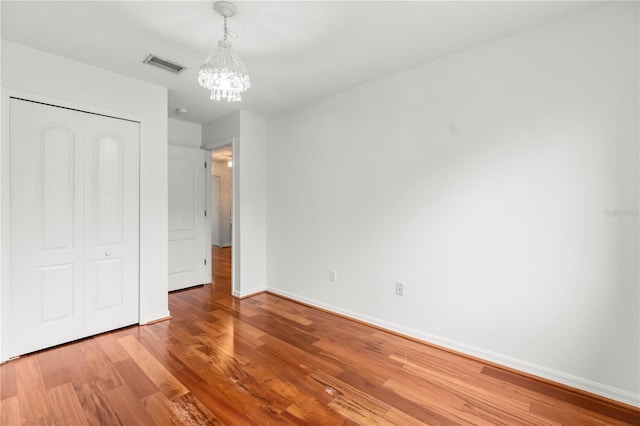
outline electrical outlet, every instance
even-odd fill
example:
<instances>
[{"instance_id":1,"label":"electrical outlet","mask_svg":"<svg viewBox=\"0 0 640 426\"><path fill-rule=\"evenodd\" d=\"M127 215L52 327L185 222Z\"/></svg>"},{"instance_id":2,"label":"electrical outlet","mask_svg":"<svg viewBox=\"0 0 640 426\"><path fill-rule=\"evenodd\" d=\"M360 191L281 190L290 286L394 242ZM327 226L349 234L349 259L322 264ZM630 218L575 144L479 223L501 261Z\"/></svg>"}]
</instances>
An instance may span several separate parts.
<instances>
[{"instance_id":1,"label":"electrical outlet","mask_svg":"<svg viewBox=\"0 0 640 426\"><path fill-rule=\"evenodd\" d=\"M404 286L404 284L399 282L396 282L396 289L395 291L396 295L403 296Z\"/></svg>"},{"instance_id":2,"label":"electrical outlet","mask_svg":"<svg viewBox=\"0 0 640 426\"><path fill-rule=\"evenodd\" d=\"M329 273L329 277L330 281L335 282L337 282L337 271L333 270L330 270Z\"/></svg>"}]
</instances>

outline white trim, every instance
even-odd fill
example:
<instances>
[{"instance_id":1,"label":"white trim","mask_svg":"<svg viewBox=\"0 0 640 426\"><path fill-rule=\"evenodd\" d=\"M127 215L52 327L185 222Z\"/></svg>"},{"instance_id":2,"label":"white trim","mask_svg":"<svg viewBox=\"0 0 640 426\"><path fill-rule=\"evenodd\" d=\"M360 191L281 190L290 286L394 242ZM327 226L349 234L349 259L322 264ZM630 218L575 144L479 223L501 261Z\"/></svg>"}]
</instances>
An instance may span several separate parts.
<instances>
[{"instance_id":1,"label":"white trim","mask_svg":"<svg viewBox=\"0 0 640 426\"><path fill-rule=\"evenodd\" d=\"M205 217L205 260L206 264L204 270L204 275L202 278L204 284L212 283L211 235L211 215L212 213L211 208L212 200L211 193L212 189L211 184L211 152L203 149L199 148L203 154L203 159L205 163L204 180L205 178L204 186L205 210L207 213Z\"/></svg>"},{"instance_id":2,"label":"white trim","mask_svg":"<svg viewBox=\"0 0 640 426\"><path fill-rule=\"evenodd\" d=\"M267 289L259 287L255 287L257 288L249 289L244 290L246 291L239 292L233 291L232 294L234 297L241 298L245 298L262 293L263 293L268 290Z\"/></svg>"},{"instance_id":3,"label":"white trim","mask_svg":"<svg viewBox=\"0 0 640 426\"><path fill-rule=\"evenodd\" d=\"M202 145L201 148L202 149L209 151L215 150L224 147L231 145L232 146L235 141L235 137L230 137L223 139L219 140L205 144Z\"/></svg>"},{"instance_id":4,"label":"white trim","mask_svg":"<svg viewBox=\"0 0 640 426\"><path fill-rule=\"evenodd\" d=\"M480 348L410 328L404 327L395 323L385 321L360 313L335 306L283 290L268 286L266 291L294 300L348 317L426 342L514 369L594 394L640 408L640 394L636 394L541 366Z\"/></svg>"},{"instance_id":5,"label":"white trim","mask_svg":"<svg viewBox=\"0 0 640 426\"><path fill-rule=\"evenodd\" d=\"M159 320L166 319L170 318L170 314L169 310L167 310L162 312L149 314L147 315L141 316L140 321L140 325L148 324L148 323Z\"/></svg>"},{"instance_id":6,"label":"white trim","mask_svg":"<svg viewBox=\"0 0 640 426\"><path fill-rule=\"evenodd\" d=\"M88 105L74 101L42 95L35 93L19 89L15 89L6 87L2 87L2 95L3 99L7 99L11 97L15 97L30 101L39 102L56 106L73 109L83 112L93 113L137 122L141 123L146 120L142 117L109 109L98 107ZM8 104L6 106L8 109Z\"/></svg>"}]
</instances>

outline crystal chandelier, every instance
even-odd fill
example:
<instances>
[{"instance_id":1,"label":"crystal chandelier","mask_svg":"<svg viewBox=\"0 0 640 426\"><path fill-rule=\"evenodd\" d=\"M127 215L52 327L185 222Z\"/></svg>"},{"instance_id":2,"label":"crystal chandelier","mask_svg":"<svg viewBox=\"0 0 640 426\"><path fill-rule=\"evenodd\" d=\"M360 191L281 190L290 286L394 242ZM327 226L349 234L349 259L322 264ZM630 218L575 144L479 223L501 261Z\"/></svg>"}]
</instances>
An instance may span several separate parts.
<instances>
[{"instance_id":1,"label":"crystal chandelier","mask_svg":"<svg viewBox=\"0 0 640 426\"><path fill-rule=\"evenodd\" d=\"M224 36L223 40L218 41L218 50L210 55L200 69L198 80L201 86L211 91L210 98L217 101L224 99L228 101L240 101L242 92L245 92L250 86L250 82L247 70L243 63L232 48L228 40L227 17L233 17L237 12L236 6L231 3L224 1L219 1L214 4L214 10L224 18Z\"/></svg>"}]
</instances>

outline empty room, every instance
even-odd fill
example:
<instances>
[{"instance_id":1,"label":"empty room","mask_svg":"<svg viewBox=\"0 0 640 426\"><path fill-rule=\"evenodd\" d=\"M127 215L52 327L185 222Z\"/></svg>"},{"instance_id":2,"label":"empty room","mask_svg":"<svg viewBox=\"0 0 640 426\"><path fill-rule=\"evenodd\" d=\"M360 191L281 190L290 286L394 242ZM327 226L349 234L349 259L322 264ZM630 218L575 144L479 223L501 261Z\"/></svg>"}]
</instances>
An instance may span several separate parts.
<instances>
[{"instance_id":1,"label":"empty room","mask_svg":"<svg viewBox=\"0 0 640 426\"><path fill-rule=\"evenodd\" d=\"M0 1L0 425L418 425L640 425L640 2L630 1Z\"/></svg>"}]
</instances>

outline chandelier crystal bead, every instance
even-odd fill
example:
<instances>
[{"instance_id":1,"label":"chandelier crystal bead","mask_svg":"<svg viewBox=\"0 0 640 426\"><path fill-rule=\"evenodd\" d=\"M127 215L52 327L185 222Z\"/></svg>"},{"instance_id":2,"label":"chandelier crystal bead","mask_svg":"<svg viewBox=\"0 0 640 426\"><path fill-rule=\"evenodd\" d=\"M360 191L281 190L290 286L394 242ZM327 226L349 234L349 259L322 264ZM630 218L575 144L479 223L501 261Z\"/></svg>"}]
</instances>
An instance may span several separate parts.
<instances>
[{"instance_id":1,"label":"chandelier crystal bead","mask_svg":"<svg viewBox=\"0 0 640 426\"><path fill-rule=\"evenodd\" d=\"M210 99L218 101L222 99L232 102L241 100L241 94L247 90L250 86L250 79L246 68L243 63L233 49L228 39L227 17L235 15L235 6L232 13L225 9L224 20L224 36L223 40L218 41L218 50L210 55L202 65L199 72L198 82L201 86L210 90Z\"/></svg>"}]
</instances>

